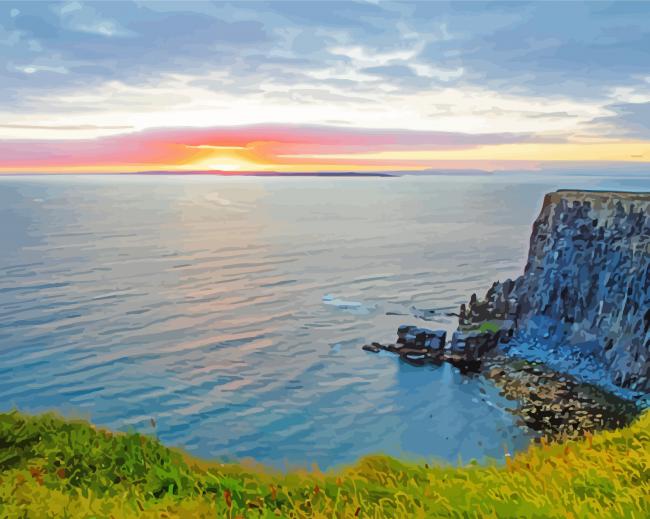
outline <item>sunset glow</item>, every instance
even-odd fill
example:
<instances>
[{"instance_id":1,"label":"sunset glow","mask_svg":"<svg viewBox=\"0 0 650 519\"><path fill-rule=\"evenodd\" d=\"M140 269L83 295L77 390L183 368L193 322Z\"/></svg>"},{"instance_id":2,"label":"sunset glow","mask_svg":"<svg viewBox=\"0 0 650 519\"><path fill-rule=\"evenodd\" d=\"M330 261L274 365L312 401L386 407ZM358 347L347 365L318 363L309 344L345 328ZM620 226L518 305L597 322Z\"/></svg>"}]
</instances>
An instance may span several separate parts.
<instances>
[{"instance_id":1,"label":"sunset glow","mask_svg":"<svg viewBox=\"0 0 650 519\"><path fill-rule=\"evenodd\" d=\"M650 141L558 142L528 142L517 135L499 134L472 135L387 130L383 131L368 131L331 127L269 126L227 128L154 130L87 140L68 140L46 141L36 140L0 141L1 171L82 172L129 172L155 170L202 171L276 171L299 172L356 170L361 171L414 170L441 167L448 168L508 169L521 167L521 160L539 164L548 161L567 161L650 162Z\"/></svg>"},{"instance_id":2,"label":"sunset glow","mask_svg":"<svg viewBox=\"0 0 650 519\"><path fill-rule=\"evenodd\" d=\"M400 171L430 169L537 169L550 162L647 164L650 160L650 77L645 66L650 35L641 17L612 5L564 5L561 19L581 19L580 28L544 22L558 17L555 5L544 8L520 5L446 8L422 4L345 3L337 10L326 4L314 4L308 9L281 3L210 4L164 3L131 4L29 3L0 7L0 42L8 56L0 88L0 173L53 172L222 171L227 172ZM615 46L606 35L618 33Z\"/></svg>"}]
</instances>

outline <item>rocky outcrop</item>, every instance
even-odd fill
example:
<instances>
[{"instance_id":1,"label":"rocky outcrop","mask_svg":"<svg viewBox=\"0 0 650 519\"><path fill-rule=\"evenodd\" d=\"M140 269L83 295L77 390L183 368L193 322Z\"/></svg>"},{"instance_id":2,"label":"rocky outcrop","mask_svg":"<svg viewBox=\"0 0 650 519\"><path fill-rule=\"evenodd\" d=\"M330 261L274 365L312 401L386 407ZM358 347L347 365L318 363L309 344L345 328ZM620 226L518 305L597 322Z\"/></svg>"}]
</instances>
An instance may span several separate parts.
<instances>
[{"instance_id":1,"label":"rocky outcrop","mask_svg":"<svg viewBox=\"0 0 650 519\"><path fill-rule=\"evenodd\" d=\"M533 225L528 257L524 274L517 279L494 283L482 300L473 295L468 305L462 305L459 314L459 330L478 328L488 322L501 329L511 329L515 336L510 348L523 355L541 356L543 361L557 369L564 370L582 379L602 385L612 385L648 393L650 387L650 194L632 193L576 191L560 191L546 195L541 211Z\"/></svg>"},{"instance_id":2,"label":"rocky outcrop","mask_svg":"<svg viewBox=\"0 0 650 519\"><path fill-rule=\"evenodd\" d=\"M363 350L374 353L385 351L398 354L401 360L413 365L422 366L426 364L440 364L444 361L448 362L459 368L463 373L480 371L483 356L497 345L503 336L503 331L482 330L465 333L455 332L451 342L446 342L447 332L443 330L433 330L412 325L401 325L398 330L396 343L384 345L376 342L362 346Z\"/></svg>"},{"instance_id":3,"label":"rocky outcrop","mask_svg":"<svg viewBox=\"0 0 650 519\"><path fill-rule=\"evenodd\" d=\"M493 349L502 341L506 338L509 332L503 329L493 330L482 330L459 331L455 331L452 336L452 340L449 349L449 354L462 356L469 360L479 360L488 352Z\"/></svg>"},{"instance_id":4,"label":"rocky outcrop","mask_svg":"<svg viewBox=\"0 0 650 519\"><path fill-rule=\"evenodd\" d=\"M398 329L397 335L398 335L397 343L405 346L409 346L415 348L425 348L434 351L440 351L444 349L446 341L446 331L442 330L432 330L411 325L401 325Z\"/></svg>"},{"instance_id":5,"label":"rocky outcrop","mask_svg":"<svg viewBox=\"0 0 650 519\"><path fill-rule=\"evenodd\" d=\"M443 360L446 341L446 331L442 330L432 330L411 325L403 325L398 328L398 336L396 343L385 345L375 342L368 345L364 345L362 349L369 352L377 353L382 350L398 354L402 360L411 364L421 366L427 363L439 364Z\"/></svg>"}]
</instances>

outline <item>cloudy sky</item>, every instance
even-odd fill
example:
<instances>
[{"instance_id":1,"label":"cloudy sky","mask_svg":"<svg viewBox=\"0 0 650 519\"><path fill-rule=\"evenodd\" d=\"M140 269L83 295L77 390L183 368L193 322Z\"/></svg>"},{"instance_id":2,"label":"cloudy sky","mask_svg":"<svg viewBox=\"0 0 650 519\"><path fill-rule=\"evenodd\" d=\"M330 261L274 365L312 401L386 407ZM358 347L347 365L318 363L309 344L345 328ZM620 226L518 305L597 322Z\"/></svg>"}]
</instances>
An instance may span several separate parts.
<instances>
[{"instance_id":1,"label":"cloudy sky","mask_svg":"<svg viewBox=\"0 0 650 519\"><path fill-rule=\"evenodd\" d=\"M587 3L289 2L72 2L0 2L0 172L40 171L241 170L281 171L426 169L431 168L534 169L549 161L650 163L650 2Z\"/></svg>"}]
</instances>

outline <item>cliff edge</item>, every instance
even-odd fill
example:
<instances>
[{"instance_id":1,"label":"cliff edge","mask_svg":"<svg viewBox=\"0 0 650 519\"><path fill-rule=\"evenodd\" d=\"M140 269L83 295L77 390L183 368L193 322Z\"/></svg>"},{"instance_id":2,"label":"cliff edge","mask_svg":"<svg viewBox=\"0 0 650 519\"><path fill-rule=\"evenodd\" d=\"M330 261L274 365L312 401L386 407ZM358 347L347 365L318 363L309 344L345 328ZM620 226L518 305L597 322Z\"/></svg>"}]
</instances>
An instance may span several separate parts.
<instances>
[{"instance_id":1,"label":"cliff edge","mask_svg":"<svg viewBox=\"0 0 650 519\"><path fill-rule=\"evenodd\" d=\"M520 356L539 358L554 368L576 375L580 379L606 386L615 386L646 393L650 391L650 193L608 192L561 190L546 195L539 215L533 225L527 262L523 275L514 280L495 283L480 301L474 294L469 304L460 306L459 329L472 329L488 321L497 322L514 337L505 347Z\"/></svg>"}]
</instances>

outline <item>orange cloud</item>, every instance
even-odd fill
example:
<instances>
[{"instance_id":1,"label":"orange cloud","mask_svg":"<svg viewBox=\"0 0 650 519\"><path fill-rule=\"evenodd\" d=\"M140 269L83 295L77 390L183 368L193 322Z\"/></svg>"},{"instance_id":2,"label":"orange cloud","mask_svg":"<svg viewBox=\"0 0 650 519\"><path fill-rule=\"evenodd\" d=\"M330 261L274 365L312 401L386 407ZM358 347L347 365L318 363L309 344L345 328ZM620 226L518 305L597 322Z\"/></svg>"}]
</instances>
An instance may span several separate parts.
<instances>
[{"instance_id":1,"label":"orange cloud","mask_svg":"<svg viewBox=\"0 0 650 519\"><path fill-rule=\"evenodd\" d=\"M650 147L647 142L576 143L552 141L528 134L474 134L396 130L373 130L315 126L258 125L238 127L153 129L94 139L76 140L0 140L0 172L130 172L148 170L193 171L285 171L396 170L423 169L431 167L501 169L510 161L515 161L517 168L526 162L551 160L582 161L590 160L650 162Z\"/></svg>"}]
</instances>

